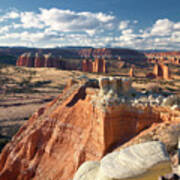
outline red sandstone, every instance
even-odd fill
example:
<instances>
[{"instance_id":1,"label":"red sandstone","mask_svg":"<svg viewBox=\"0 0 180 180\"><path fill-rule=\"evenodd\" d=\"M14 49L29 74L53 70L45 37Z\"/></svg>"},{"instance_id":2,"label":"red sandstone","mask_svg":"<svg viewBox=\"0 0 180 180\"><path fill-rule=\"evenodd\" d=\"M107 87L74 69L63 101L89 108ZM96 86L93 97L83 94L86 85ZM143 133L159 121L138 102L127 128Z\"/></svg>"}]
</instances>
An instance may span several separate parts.
<instances>
[{"instance_id":1,"label":"red sandstone","mask_svg":"<svg viewBox=\"0 0 180 180\"><path fill-rule=\"evenodd\" d=\"M157 64L159 63L155 64L153 71L153 73L157 78L160 77L164 79L164 80L168 80L170 78L170 74L168 66L167 66L163 64Z\"/></svg>"},{"instance_id":2,"label":"red sandstone","mask_svg":"<svg viewBox=\"0 0 180 180\"><path fill-rule=\"evenodd\" d=\"M0 180L11 180L9 179L27 180L31 179L38 180L42 179L61 180L71 179L79 166L86 160L99 160L114 147L124 142L152 124L161 122L162 120L159 112L155 112L152 108L138 109L126 105L122 105L107 107L106 111L94 106L91 102L91 94L97 92L91 88L86 87L86 85L80 85L72 81L63 93L44 108L39 109L19 131L13 138L11 142L5 146L0 157Z\"/></svg>"},{"instance_id":3,"label":"red sandstone","mask_svg":"<svg viewBox=\"0 0 180 180\"><path fill-rule=\"evenodd\" d=\"M106 67L106 62L105 60L100 58L96 58L95 61L89 60L83 60L82 65L82 71L85 72L94 72L101 73L105 73L107 72Z\"/></svg>"}]
</instances>

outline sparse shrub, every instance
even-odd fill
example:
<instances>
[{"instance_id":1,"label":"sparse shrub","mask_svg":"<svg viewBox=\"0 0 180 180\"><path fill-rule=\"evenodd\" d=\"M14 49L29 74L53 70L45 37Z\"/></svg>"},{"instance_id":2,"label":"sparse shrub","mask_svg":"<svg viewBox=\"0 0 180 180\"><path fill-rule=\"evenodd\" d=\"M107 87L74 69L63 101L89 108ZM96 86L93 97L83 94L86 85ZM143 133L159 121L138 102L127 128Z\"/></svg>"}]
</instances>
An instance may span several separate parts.
<instances>
[{"instance_id":1,"label":"sparse shrub","mask_svg":"<svg viewBox=\"0 0 180 180\"><path fill-rule=\"evenodd\" d=\"M164 106L171 106L176 105L180 106L180 97L178 96L172 95L174 96L170 96L165 99L163 103Z\"/></svg>"}]
</instances>

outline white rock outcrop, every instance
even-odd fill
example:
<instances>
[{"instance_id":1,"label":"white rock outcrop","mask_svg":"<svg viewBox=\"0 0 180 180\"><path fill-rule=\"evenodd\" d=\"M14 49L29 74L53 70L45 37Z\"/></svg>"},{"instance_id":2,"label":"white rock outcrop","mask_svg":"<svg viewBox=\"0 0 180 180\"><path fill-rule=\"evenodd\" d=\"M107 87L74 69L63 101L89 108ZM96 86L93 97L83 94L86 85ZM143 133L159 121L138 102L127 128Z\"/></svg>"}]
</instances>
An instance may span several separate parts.
<instances>
[{"instance_id":1,"label":"white rock outcrop","mask_svg":"<svg viewBox=\"0 0 180 180\"><path fill-rule=\"evenodd\" d=\"M166 174L171 172L171 166L168 154L166 150L165 145L160 142L156 141L149 142L135 145L134 145L122 150L118 152L114 152L107 155L100 161L100 164L95 163L94 165L92 161L91 164L85 163L79 168L75 176L74 180L85 180L85 179L89 180L157 180L159 176ZM89 177L94 177L91 179Z\"/></svg>"}]
</instances>

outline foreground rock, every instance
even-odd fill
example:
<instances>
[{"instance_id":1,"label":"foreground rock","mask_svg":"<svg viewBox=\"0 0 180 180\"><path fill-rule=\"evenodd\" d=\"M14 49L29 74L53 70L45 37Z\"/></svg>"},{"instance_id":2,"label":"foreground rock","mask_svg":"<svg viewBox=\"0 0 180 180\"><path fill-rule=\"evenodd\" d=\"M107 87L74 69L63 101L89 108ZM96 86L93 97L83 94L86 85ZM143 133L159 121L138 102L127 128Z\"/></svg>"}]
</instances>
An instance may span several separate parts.
<instances>
[{"instance_id":1,"label":"foreground rock","mask_svg":"<svg viewBox=\"0 0 180 180\"><path fill-rule=\"evenodd\" d=\"M0 180L25 180L34 179L68 180L73 178L74 174L82 163L88 160L100 160L106 154L118 146L125 142L153 124L161 123L164 119L157 110L157 113L154 108L150 106L143 108L131 105L132 96L135 92L131 86L131 81L127 79L114 78L110 78L92 79L84 78L70 82L62 94L45 107L38 110L20 130L13 138L11 142L5 146L0 156Z\"/></svg>"},{"instance_id":2,"label":"foreground rock","mask_svg":"<svg viewBox=\"0 0 180 180\"><path fill-rule=\"evenodd\" d=\"M93 180L129 180L127 179L136 180L157 180L159 176L167 173L171 172L171 166L167 151L166 150L164 145L160 142L152 141L152 142L135 145L120 151L121 152L114 152L107 155L99 162L101 163L95 162L87 162L82 165L78 170L73 180L88 180L86 179Z\"/></svg>"}]
</instances>

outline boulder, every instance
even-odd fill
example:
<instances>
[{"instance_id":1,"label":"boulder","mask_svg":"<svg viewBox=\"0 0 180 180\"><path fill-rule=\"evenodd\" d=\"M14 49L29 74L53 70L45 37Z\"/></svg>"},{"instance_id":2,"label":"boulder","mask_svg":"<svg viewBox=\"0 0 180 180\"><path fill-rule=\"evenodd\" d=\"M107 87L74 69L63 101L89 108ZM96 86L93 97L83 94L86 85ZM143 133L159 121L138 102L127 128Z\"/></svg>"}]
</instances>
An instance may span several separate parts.
<instances>
[{"instance_id":1,"label":"boulder","mask_svg":"<svg viewBox=\"0 0 180 180\"><path fill-rule=\"evenodd\" d=\"M161 142L155 141L151 141L153 142L144 143L136 145L131 146L118 152L114 152L107 155L101 160L99 164L91 162L87 162L80 167L77 172L75 176L74 180L85 180L86 178L93 177L93 180L150 180L157 180L158 177L164 174L171 172L171 165L169 157L165 147Z\"/></svg>"},{"instance_id":2,"label":"boulder","mask_svg":"<svg viewBox=\"0 0 180 180\"><path fill-rule=\"evenodd\" d=\"M74 180L95 180L98 172L99 171L100 163L98 162L92 161L88 161L84 163L80 166L80 167L75 175Z\"/></svg>"}]
</instances>

